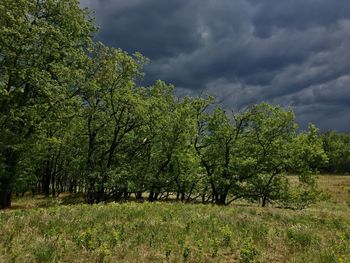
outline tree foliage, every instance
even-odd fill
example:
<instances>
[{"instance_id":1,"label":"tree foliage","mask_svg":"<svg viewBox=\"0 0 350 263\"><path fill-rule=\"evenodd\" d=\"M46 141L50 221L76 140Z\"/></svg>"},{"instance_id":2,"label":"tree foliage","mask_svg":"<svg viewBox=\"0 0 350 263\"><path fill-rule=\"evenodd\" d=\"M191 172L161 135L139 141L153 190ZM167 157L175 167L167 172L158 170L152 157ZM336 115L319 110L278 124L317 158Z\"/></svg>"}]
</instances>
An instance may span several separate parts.
<instances>
[{"instance_id":1,"label":"tree foliage","mask_svg":"<svg viewBox=\"0 0 350 263\"><path fill-rule=\"evenodd\" d=\"M313 175L326 160L317 128L311 125L307 133L298 133L293 111L265 103L252 106L241 112L229 114L219 107L214 107L214 98L179 98L174 95L174 86L159 81L148 87L139 87L143 77L143 66L149 61L138 53L131 55L121 50L108 47L101 43L92 41L92 35L96 31L88 11L80 9L77 1L67 0L21 1L3 0L0 6L0 208L10 206L12 192L32 191L55 196L65 191L84 193L88 203L135 198L140 200L146 198L150 201L173 198L184 201L198 200L224 205L241 198L258 202L263 206L275 203L286 206L300 207L315 201L318 192ZM298 186L293 186L286 176L290 173L300 174ZM331 162L339 158L330 156Z\"/></svg>"},{"instance_id":2,"label":"tree foliage","mask_svg":"<svg viewBox=\"0 0 350 263\"><path fill-rule=\"evenodd\" d=\"M329 131L322 134L322 140L324 149L329 159L329 163L322 168L322 172L329 173L346 174L350 174L350 133L338 133Z\"/></svg>"},{"instance_id":3,"label":"tree foliage","mask_svg":"<svg viewBox=\"0 0 350 263\"><path fill-rule=\"evenodd\" d=\"M76 92L78 88L76 80L80 78L84 64L86 50L92 44L91 34L95 29L87 11L79 8L78 1L61 1L57 0L37 1L22 0L18 1L6 0L0 2L0 110L1 114L0 121L1 144L0 154L1 164L0 187L0 207L10 205L10 196L22 172L18 167L29 148L38 141L35 137L39 136L36 131L41 126L52 126L58 119L67 117L65 110L71 107L74 102ZM48 130L47 140L52 136Z\"/></svg>"}]
</instances>

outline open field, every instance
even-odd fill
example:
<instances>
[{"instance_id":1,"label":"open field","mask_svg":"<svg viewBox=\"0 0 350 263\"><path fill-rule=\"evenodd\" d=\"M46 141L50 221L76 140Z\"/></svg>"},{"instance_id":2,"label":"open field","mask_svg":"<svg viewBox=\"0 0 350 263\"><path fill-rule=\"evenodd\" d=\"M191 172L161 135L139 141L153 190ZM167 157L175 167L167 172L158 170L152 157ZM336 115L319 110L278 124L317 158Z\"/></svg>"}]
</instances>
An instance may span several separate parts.
<instances>
[{"instance_id":1,"label":"open field","mask_svg":"<svg viewBox=\"0 0 350 263\"><path fill-rule=\"evenodd\" d=\"M348 176L320 176L318 180L319 187L331 195L331 201L334 203L350 202L350 175Z\"/></svg>"},{"instance_id":2,"label":"open field","mask_svg":"<svg viewBox=\"0 0 350 263\"><path fill-rule=\"evenodd\" d=\"M173 203L133 203L97 205L90 206L81 204L75 205L59 205L63 199L44 199L40 197L33 199L26 197L15 200L14 205L16 209L0 213L0 262L350 262L350 176L320 176L320 187L330 194L330 199L301 211L286 210L275 208L260 208L253 205L238 204L227 207Z\"/></svg>"}]
</instances>

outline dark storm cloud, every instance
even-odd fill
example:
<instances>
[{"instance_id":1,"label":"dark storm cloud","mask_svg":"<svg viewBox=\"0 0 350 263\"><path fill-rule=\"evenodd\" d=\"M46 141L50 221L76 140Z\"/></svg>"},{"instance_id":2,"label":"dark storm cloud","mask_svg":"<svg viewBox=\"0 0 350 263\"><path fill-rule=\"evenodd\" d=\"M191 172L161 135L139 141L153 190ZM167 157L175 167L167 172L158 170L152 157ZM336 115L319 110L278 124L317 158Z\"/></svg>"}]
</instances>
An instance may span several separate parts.
<instances>
[{"instance_id":1,"label":"dark storm cloud","mask_svg":"<svg viewBox=\"0 0 350 263\"><path fill-rule=\"evenodd\" d=\"M335 24L340 20L349 18L350 2L348 1L314 0L293 0L289 1L271 0L267 1L255 0L248 1L259 6L259 11L253 18L256 34L267 37L273 34L274 29L282 29L303 31L312 26L323 26L327 27Z\"/></svg>"},{"instance_id":2,"label":"dark storm cloud","mask_svg":"<svg viewBox=\"0 0 350 263\"><path fill-rule=\"evenodd\" d=\"M94 0L84 2L84 4L96 11L97 23L101 26L98 38L110 45L120 47L126 50L133 51L138 51L153 59L164 57L175 56L181 52L190 52L198 48L198 36L195 31L197 27L196 17L191 14L192 9L190 4L186 0L166 1L148 0L144 1L136 0Z\"/></svg>"},{"instance_id":3,"label":"dark storm cloud","mask_svg":"<svg viewBox=\"0 0 350 263\"><path fill-rule=\"evenodd\" d=\"M278 0L168 0L89 0L83 1L83 5L95 10L96 22L101 28L97 38L110 45L122 48L130 52L139 51L152 60L147 69L146 85L159 78L176 85L178 94L196 94L204 90L215 94L226 108L238 109L255 102L266 101L294 107L300 124L304 128L309 121L314 122L323 129L350 130L350 0L288 0L284 1Z\"/></svg>"}]
</instances>

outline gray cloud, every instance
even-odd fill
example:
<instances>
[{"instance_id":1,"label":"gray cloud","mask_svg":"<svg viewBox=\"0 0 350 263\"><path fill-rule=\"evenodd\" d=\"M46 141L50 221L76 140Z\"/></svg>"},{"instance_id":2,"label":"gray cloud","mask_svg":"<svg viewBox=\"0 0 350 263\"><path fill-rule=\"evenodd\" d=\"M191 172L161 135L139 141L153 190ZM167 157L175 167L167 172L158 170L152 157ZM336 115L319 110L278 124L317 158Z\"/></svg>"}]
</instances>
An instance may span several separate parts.
<instances>
[{"instance_id":1,"label":"gray cloud","mask_svg":"<svg viewBox=\"0 0 350 263\"><path fill-rule=\"evenodd\" d=\"M303 129L310 121L324 129L350 130L350 54L350 1L346 0L331 1L327 0L289 0L285 1L275 0L179 0L173 1L151 0L87 0L81 4L95 10L96 22L101 27L97 38L110 45L123 48L129 52L139 51L151 59L151 63L146 69L146 85L157 79L162 79L176 85L178 94L196 94L204 90L217 96L222 105L231 109L239 109L250 103L265 101L293 107L297 114L297 119Z\"/></svg>"}]
</instances>

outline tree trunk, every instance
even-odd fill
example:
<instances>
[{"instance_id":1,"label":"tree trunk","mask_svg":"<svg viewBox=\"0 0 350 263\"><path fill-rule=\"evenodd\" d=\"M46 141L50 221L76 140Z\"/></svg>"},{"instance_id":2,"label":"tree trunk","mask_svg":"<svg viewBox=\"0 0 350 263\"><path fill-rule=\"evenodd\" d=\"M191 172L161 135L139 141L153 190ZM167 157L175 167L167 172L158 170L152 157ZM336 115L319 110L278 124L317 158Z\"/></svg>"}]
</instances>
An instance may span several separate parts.
<instances>
[{"instance_id":1,"label":"tree trunk","mask_svg":"<svg viewBox=\"0 0 350 263\"><path fill-rule=\"evenodd\" d=\"M7 208L11 206L12 188L15 181L16 171L16 167L18 159L18 154L12 149L9 148L4 151L5 159L5 173L0 175L0 209L2 209Z\"/></svg>"},{"instance_id":2,"label":"tree trunk","mask_svg":"<svg viewBox=\"0 0 350 263\"><path fill-rule=\"evenodd\" d=\"M0 191L0 209L2 209L9 208L11 205L11 198L12 194L11 191L1 190Z\"/></svg>"},{"instance_id":3,"label":"tree trunk","mask_svg":"<svg viewBox=\"0 0 350 263\"><path fill-rule=\"evenodd\" d=\"M123 192L124 199L125 201L129 200L130 194L126 188Z\"/></svg>"},{"instance_id":4,"label":"tree trunk","mask_svg":"<svg viewBox=\"0 0 350 263\"><path fill-rule=\"evenodd\" d=\"M148 197L148 201L150 202L157 201L159 193L154 191L155 190L151 190Z\"/></svg>"},{"instance_id":5,"label":"tree trunk","mask_svg":"<svg viewBox=\"0 0 350 263\"><path fill-rule=\"evenodd\" d=\"M55 186L56 188L55 183L55 172L53 172L52 177L51 183L52 189L52 197L56 197Z\"/></svg>"},{"instance_id":6,"label":"tree trunk","mask_svg":"<svg viewBox=\"0 0 350 263\"><path fill-rule=\"evenodd\" d=\"M153 201L153 194L154 194L152 190L151 190L148 197L148 201L151 202Z\"/></svg>"},{"instance_id":7,"label":"tree trunk","mask_svg":"<svg viewBox=\"0 0 350 263\"><path fill-rule=\"evenodd\" d=\"M103 187L99 187L99 189L95 194L95 202L98 203L99 203L105 200L105 188Z\"/></svg>"},{"instance_id":8,"label":"tree trunk","mask_svg":"<svg viewBox=\"0 0 350 263\"><path fill-rule=\"evenodd\" d=\"M192 183L192 185L187 198L187 202L189 202L191 198L191 196L195 186L195 183Z\"/></svg>"},{"instance_id":9,"label":"tree trunk","mask_svg":"<svg viewBox=\"0 0 350 263\"><path fill-rule=\"evenodd\" d=\"M220 194L217 194L216 199L216 204L221 205L226 205L226 201L228 193L228 189L226 187L220 191Z\"/></svg>"},{"instance_id":10,"label":"tree trunk","mask_svg":"<svg viewBox=\"0 0 350 263\"><path fill-rule=\"evenodd\" d=\"M208 186L206 185L202 193L202 203L204 204L206 201L206 197Z\"/></svg>"},{"instance_id":11,"label":"tree trunk","mask_svg":"<svg viewBox=\"0 0 350 263\"><path fill-rule=\"evenodd\" d=\"M266 207L267 201L267 196L268 198L267 194L264 194L263 198L262 199L262 207Z\"/></svg>"},{"instance_id":12,"label":"tree trunk","mask_svg":"<svg viewBox=\"0 0 350 263\"><path fill-rule=\"evenodd\" d=\"M86 196L87 200L87 203L90 204L94 204L95 202L95 195L94 191L91 191L90 188L87 192Z\"/></svg>"},{"instance_id":13,"label":"tree trunk","mask_svg":"<svg viewBox=\"0 0 350 263\"><path fill-rule=\"evenodd\" d=\"M226 205L226 200L227 194L222 194L218 196L216 203L219 205Z\"/></svg>"},{"instance_id":14,"label":"tree trunk","mask_svg":"<svg viewBox=\"0 0 350 263\"><path fill-rule=\"evenodd\" d=\"M43 179L43 192L45 196L45 197L49 197L50 193L50 178L49 180L48 175L44 175L45 177Z\"/></svg>"},{"instance_id":15,"label":"tree trunk","mask_svg":"<svg viewBox=\"0 0 350 263\"><path fill-rule=\"evenodd\" d=\"M181 194L181 201L182 203L185 199L185 193L183 191Z\"/></svg>"},{"instance_id":16,"label":"tree trunk","mask_svg":"<svg viewBox=\"0 0 350 263\"><path fill-rule=\"evenodd\" d=\"M141 201L139 200L143 200L142 193L141 191L139 191L135 192L135 194L136 200Z\"/></svg>"},{"instance_id":17,"label":"tree trunk","mask_svg":"<svg viewBox=\"0 0 350 263\"><path fill-rule=\"evenodd\" d=\"M46 162L46 165L44 173L43 172L42 185L43 189L42 189L45 196L45 197L49 197L50 193L50 189L51 175L51 164L49 156Z\"/></svg>"}]
</instances>

